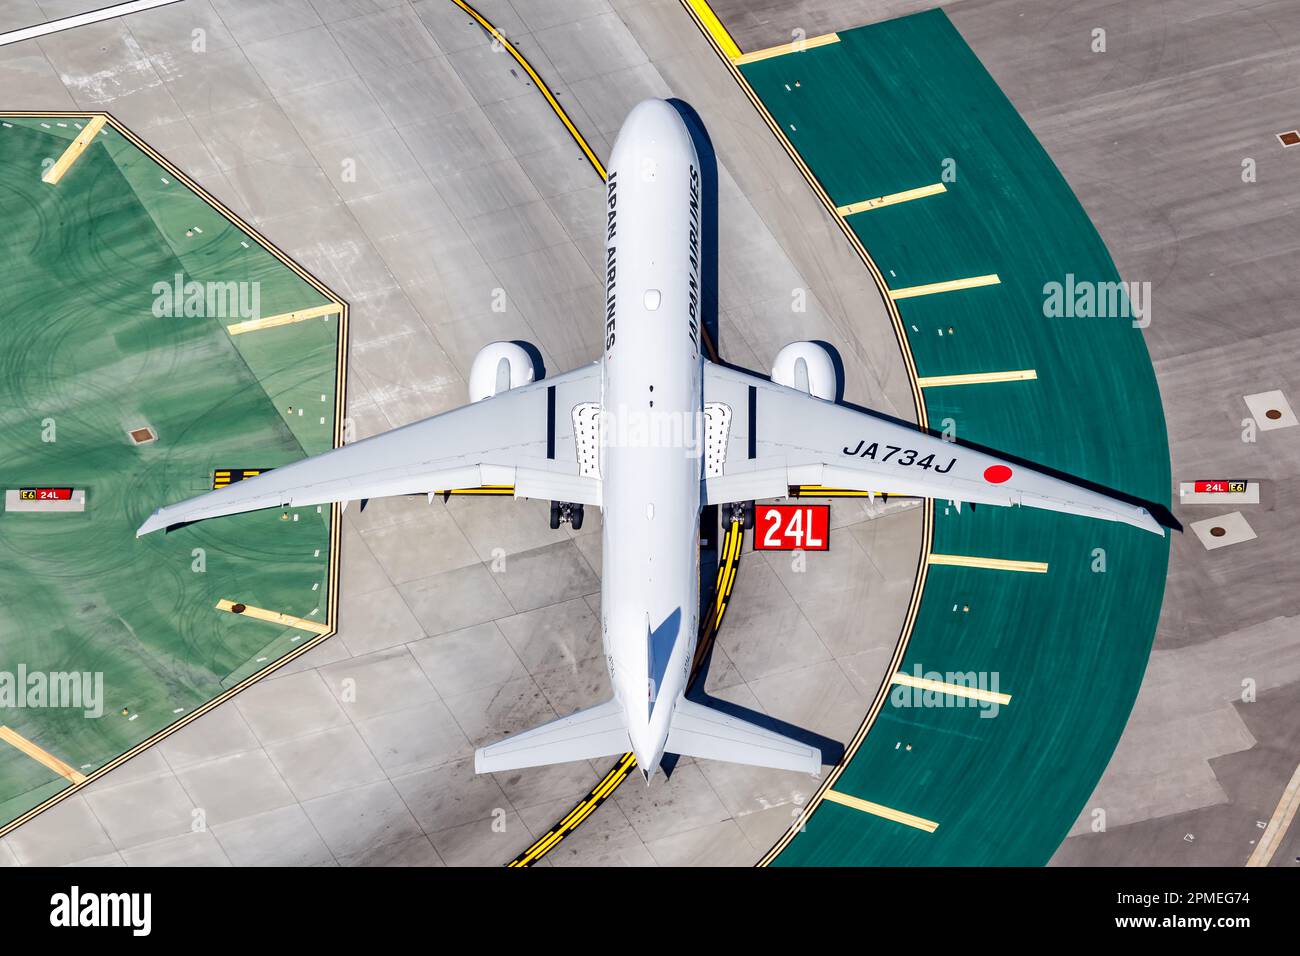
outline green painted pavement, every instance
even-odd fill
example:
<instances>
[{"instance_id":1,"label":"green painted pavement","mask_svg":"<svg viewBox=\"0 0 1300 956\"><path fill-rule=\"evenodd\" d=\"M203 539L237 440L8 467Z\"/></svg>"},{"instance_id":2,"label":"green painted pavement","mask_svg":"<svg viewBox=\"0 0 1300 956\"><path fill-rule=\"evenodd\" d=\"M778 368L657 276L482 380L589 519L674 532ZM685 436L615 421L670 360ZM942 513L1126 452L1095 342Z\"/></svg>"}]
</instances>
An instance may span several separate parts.
<instances>
[{"instance_id":1,"label":"green painted pavement","mask_svg":"<svg viewBox=\"0 0 1300 956\"><path fill-rule=\"evenodd\" d=\"M136 540L134 530L153 508L207 490L213 467L276 466L330 446L334 425L337 318L231 338L223 327L232 317L154 316L155 283L185 279L259 283L263 315L320 303L325 297L232 225L114 130L95 141L56 187L39 181L43 158L59 155L71 133L25 118L0 128L0 218L8 269L0 293L0 441L5 449L2 486L70 485L88 490L85 514L0 514L0 672L86 671L103 675L103 717L87 718L80 709L0 707L0 722L88 774L312 636L214 610L221 597L323 621L327 612L329 516L313 507L230 517ZM0 744L0 826L67 786L64 780L9 746ZM158 442L135 448L125 430L146 421L158 431Z\"/></svg>"},{"instance_id":2,"label":"green painted pavement","mask_svg":"<svg viewBox=\"0 0 1300 956\"><path fill-rule=\"evenodd\" d=\"M953 426L959 439L1168 506L1171 474L1162 406L1145 343L1128 318L1049 318L1044 315L1045 283L1119 280L1108 252L1064 178L942 11L934 11L840 33L841 42L744 66L741 70L838 206L940 182L956 171L943 194L856 214L848 220L894 289L996 272L1002 284L898 301L921 377L1035 368L1037 381L926 389L926 410L932 430ZM829 802L821 805L776 862L785 865L1037 865L1047 862L1083 808L1119 739L1143 675L1163 597L1169 542L1134 528L1027 509L955 509L936 501L934 552L1049 562L1047 575L932 566L902 670L906 672L987 672L1013 700L991 716L896 688L862 746L835 785L837 790L940 823L931 834Z\"/></svg>"}]
</instances>

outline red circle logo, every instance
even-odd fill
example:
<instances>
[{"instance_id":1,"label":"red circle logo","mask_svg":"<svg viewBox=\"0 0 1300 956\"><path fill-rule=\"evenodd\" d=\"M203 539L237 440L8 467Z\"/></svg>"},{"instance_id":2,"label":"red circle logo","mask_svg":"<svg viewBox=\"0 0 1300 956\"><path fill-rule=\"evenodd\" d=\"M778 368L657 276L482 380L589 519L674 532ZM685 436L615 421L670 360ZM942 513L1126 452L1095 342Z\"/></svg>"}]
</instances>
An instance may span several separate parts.
<instances>
[{"instance_id":1,"label":"red circle logo","mask_svg":"<svg viewBox=\"0 0 1300 956\"><path fill-rule=\"evenodd\" d=\"M991 466L984 471L984 476L985 480L991 483L998 484L1003 483L1010 479L1012 475L1012 471L1009 467L999 464Z\"/></svg>"}]
</instances>

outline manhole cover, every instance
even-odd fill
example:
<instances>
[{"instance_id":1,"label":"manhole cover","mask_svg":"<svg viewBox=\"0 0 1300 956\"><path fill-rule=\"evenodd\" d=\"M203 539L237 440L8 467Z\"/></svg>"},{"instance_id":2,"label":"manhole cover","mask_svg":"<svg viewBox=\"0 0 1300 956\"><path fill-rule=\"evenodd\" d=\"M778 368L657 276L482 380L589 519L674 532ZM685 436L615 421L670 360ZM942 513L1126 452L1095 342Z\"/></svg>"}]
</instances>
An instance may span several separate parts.
<instances>
[{"instance_id":1,"label":"manhole cover","mask_svg":"<svg viewBox=\"0 0 1300 956\"><path fill-rule=\"evenodd\" d=\"M152 442L156 440L157 436L151 427L143 426L129 431L129 436L135 444L143 444Z\"/></svg>"},{"instance_id":2,"label":"manhole cover","mask_svg":"<svg viewBox=\"0 0 1300 956\"><path fill-rule=\"evenodd\" d=\"M1268 419L1273 420L1279 420L1282 416L1282 412L1277 409L1268 409L1265 414Z\"/></svg>"},{"instance_id":3,"label":"manhole cover","mask_svg":"<svg viewBox=\"0 0 1300 956\"><path fill-rule=\"evenodd\" d=\"M1214 537L1222 537L1226 534L1226 530L1222 527L1216 526L1210 529L1210 534ZM240 607L242 611L242 606L240 606Z\"/></svg>"},{"instance_id":4,"label":"manhole cover","mask_svg":"<svg viewBox=\"0 0 1300 956\"><path fill-rule=\"evenodd\" d=\"M241 603L237 603L231 606L232 613L241 614L245 612L247 608L245 604ZM1213 529L1222 535L1222 529Z\"/></svg>"}]
</instances>

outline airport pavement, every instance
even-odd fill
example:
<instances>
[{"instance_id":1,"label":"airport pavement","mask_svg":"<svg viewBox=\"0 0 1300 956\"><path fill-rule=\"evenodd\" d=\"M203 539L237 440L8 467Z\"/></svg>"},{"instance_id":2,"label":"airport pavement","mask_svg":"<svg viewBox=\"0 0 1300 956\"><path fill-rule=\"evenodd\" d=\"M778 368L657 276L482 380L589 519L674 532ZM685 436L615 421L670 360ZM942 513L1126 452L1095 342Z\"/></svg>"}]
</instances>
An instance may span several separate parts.
<instances>
[{"instance_id":1,"label":"airport pavement","mask_svg":"<svg viewBox=\"0 0 1300 956\"><path fill-rule=\"evenodd\" d=\"M0 49L0 86L11 109L107 109L350 301L352 337L348 413L360 438L464 403L466 374L478 347L500 338L534 341L551 371L593 360L600 350L602 186L530 80L451 2L190 0L174 6ZM339 633L318 648L0 841L0 863L499 864L511 859L584 794L606 768L581 764L481 777L472 774L472 747L595 702L606 692L598 638L600 537L595 515L580 533L548 530L545 502L381 500L345 515ZM892 328L874 286L810 191L677 4L490 0L479 6L533 63L602 158L628 108L643 97L678 95L696 107L719 155L718 315L722 355L760 371L789 339L826 339L842 351L848 399L909 419L913 411ZM920 509L903 502L875 508L850 500L836 504L834 549L798 569L787 556L747 555L705 686L710 694L841 742L855 730L886 669L910 594L920 539ZM741 767L681 760L670 783L625 785L547 863L752 863L788 825L813 781ZM28 0L5 9L3 29L83 10L95 4Z\"/></svg>"},{"instance_id":2,"label":"airport pavement","mask_svg":"<svg viewBox=\"0 0 1300 956\"><path fill-rule=\"evenodd\" d=\"M1099 229L1125 280L1150 283L1153 313L1147 335L1168 421L1174 481L1237 477L1262 481L1259 505L1185 506L1173 509L1184 525L1240 510L1258 537L1210 551L1191 530L1174 538L1164 607L1148 672L1126 732L1104 777L1053 862L1064 864L1151 863L1241 865L1250 855L1300 761L1300 711L1295 706L1299 678L1300 564L1293 556L1300 449L1293 427L1252 428L1245 396L1281 390L1294 406L1300 387L1295 358L1300 340L1291 306L1300 248L1291 220L1300 149L1283 149L1275 134L1300 127L1294 62L1300 42L1300 7L1280 1L1243 6L1231 0L1116 5L1098 0L887 0L719 1L712 5L745 52L790 42L796 29L808 37L941 5L1051 154ZM1273 858L1274 865L1297 865L1295 832Z\"/></svg>"}]
</instances>

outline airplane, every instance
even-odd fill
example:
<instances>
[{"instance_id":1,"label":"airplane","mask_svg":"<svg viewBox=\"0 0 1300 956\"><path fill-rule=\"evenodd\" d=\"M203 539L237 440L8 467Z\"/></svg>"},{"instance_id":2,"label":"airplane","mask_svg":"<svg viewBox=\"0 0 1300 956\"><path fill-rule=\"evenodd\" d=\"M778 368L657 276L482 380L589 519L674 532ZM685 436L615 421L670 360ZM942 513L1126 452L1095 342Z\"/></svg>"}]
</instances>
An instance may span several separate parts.
<instances>
[{"instance_id":1,"label":"airplane","mask_svg":"<svg viewBox=\"0 0 1300 956\"><path fill-rule=\"evenodd\" d=\"M611 694L604 702L477 749L475 771L487 773L631 753L648 782L666 753L816 774L822 763L819 749L686 698L699 624L700 518L705 505L720 505L739 519L756 500L785 497L791 485L816 485L984 505L1033 507L1125 523L1163 536L1165 530L1146 509L837 402L838 377L828 349L814 342L793 342L777 354L770 379L713 362L701 353L702 303L703 182L696 147L679 111L666 100L650 99L632 108L610 156L604 204L606 243L602 359L541 381L529 355L518 342L485 345L471 365L466 406L277 469L157 511L138 529L137 536L185 523L248 511L427 493L431 503L437 489L513 485L515 497L551 500L551 526L581 527L584 506L599 507L603 521L601 629Z\"/></svg>"}]
</instances>

